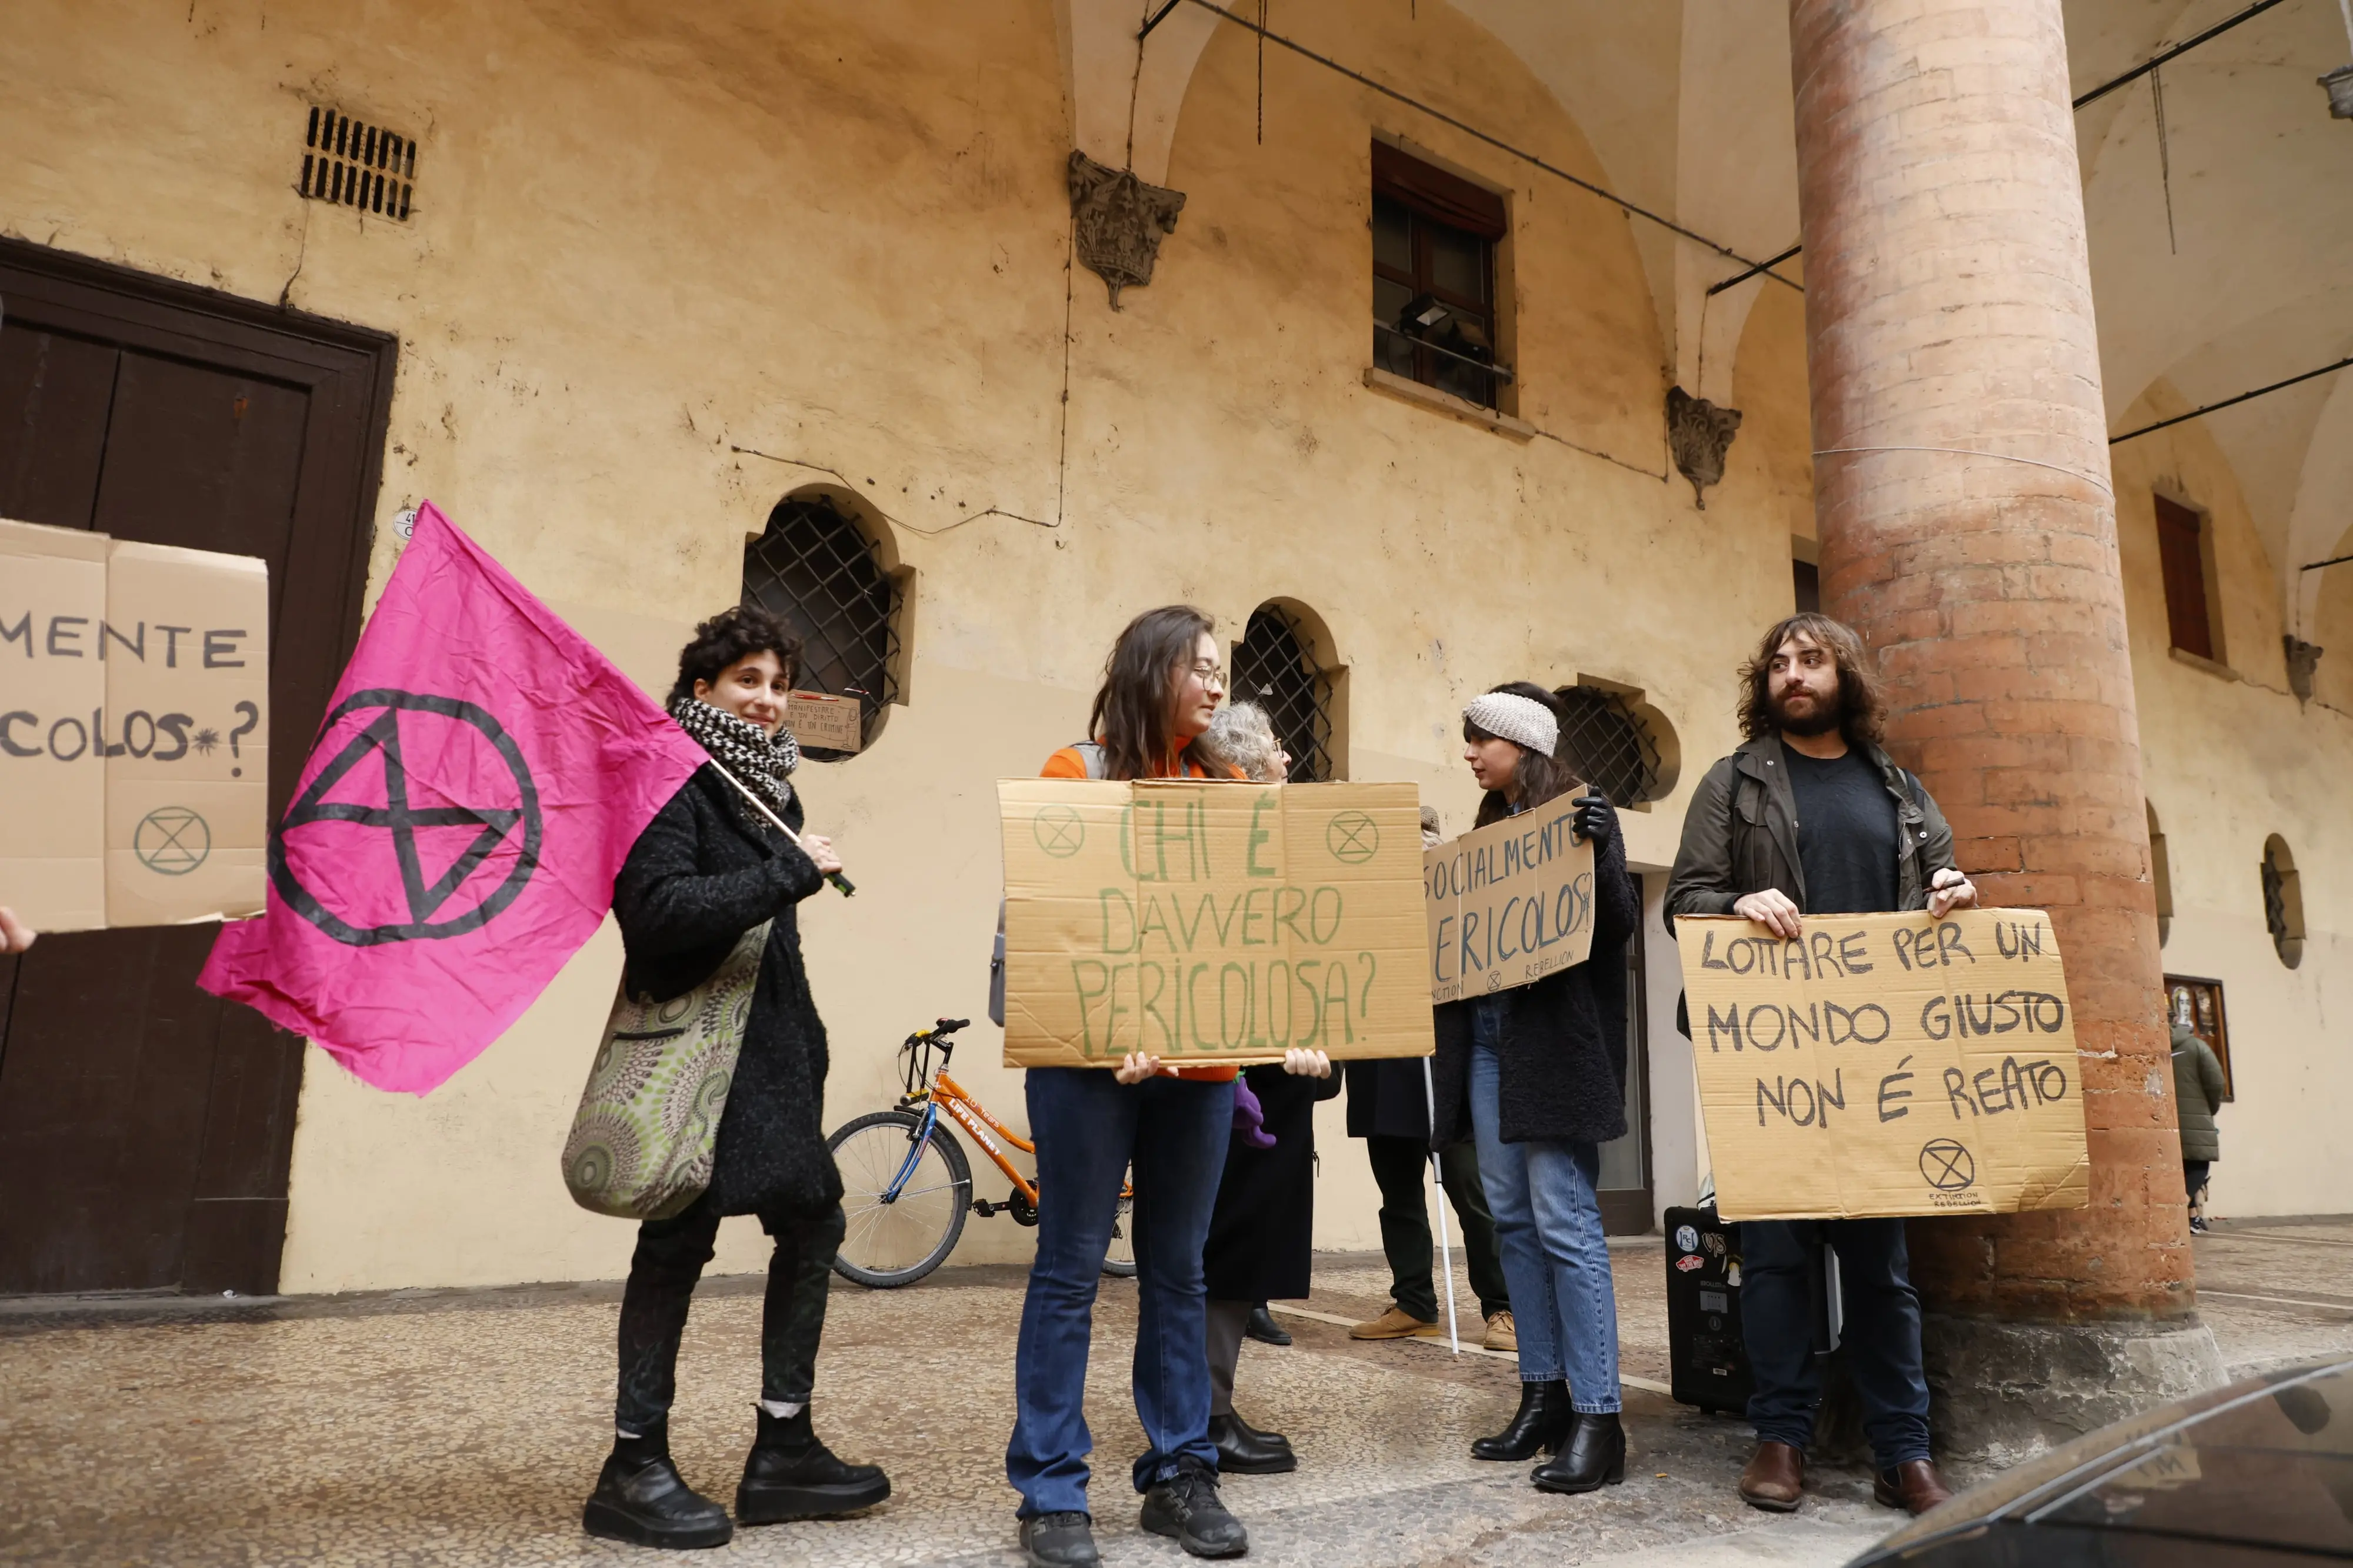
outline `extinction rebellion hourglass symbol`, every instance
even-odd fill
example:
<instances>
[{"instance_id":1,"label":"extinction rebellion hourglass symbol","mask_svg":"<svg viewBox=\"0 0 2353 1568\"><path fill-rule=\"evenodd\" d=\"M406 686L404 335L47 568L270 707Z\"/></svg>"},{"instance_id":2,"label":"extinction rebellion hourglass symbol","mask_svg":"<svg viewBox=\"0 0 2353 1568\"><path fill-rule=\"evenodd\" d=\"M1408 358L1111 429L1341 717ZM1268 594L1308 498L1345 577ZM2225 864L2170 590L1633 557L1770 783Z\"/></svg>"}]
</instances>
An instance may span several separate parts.
<instances>
[{"instance_id":1,"label":"extinction rebellion hourglass symbol","mask_svg":"<svg viewBox=\"0 0 2353 1568\"><path fill-rule=\"evenodd\" d=\"M290 907L337 941L356 946L451 937L481 928L516 900L538 867L543 830L539 795L519 747L491 714L464 700L375 688L353 694L327 717L322 736L348 717L374 715L317 773L288 812L270 845L270 871L276 889ZM375 805L365 762L380 757L383 805ZM428 864L428 849L456 845L459 852L437 870ZM348 793L366 798L327 798L349 776ZM470 838L446 830L473 828ZM419 797L448 804L418 805Z\"/></svg>"}]
</instances>

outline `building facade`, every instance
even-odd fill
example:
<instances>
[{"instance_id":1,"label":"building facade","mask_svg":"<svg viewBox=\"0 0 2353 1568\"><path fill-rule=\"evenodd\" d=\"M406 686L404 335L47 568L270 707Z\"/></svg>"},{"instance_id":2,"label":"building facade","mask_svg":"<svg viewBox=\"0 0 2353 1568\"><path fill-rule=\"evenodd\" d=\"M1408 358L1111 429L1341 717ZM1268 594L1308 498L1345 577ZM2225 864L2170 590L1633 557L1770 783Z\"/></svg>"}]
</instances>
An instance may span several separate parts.
<instances>
[{"instance_id":1,"label":"building facade","mask_svg":"<svg viewBox=\"0 0 2353 1568\"><path fill-rule=\"evenodd\" d=\"M247 333L286 328L384 367L379 405L353 405L345 576L301 593L356 610L399 558L404 514L428 498L643 682L659 688L691 624L750 592L797 615L828 649L811 679L861 701L863 749L803 769L812 824L835 836L863 896L807 910L804 942L833 1047L829 1122L890 1103L898 1039L936 1016L979 1014L999 878L994 786L1078 737L1109 641L1136 611L1179 598L1209 609L1320 776L1412 781L1459 832L1475 803L1458 755L1461 703L1507 678L1575 688L1646 887L1635 1135L1609 1154L1615 1217L1630 1229L1697 1194L1707 1165L1660 899L1693 785L1735 742L1735 673L1760 630L1822 584L1803 255L1757 271L1802 235L1790 16L1772 0L1286 0L1226 16L1095 0L637 6L608 0L489 7L33 1L0 68L1 415L51 421L0 450L0 514L137 534L107 468L79 489L33 481L70 428L137 462L134 372L200 362L268 390L295 374L164 334L216 290ZM2220 1037L2232 1079L2209 1212L2235 1217L2343 1211L2318 1176L2353 1097L2342 1032L2353 907L2353 568L2300 570L2353 548L2353 378L2340 374L2116 444L2112 511L2150 852L2128 872L2159 921L2167 994ZM21 963L0 1086L0 1140L36 1150L63 1085L89 1139L55 1181L83 1194L69 1236L18 1224L5 1289L211 1284L186 1258L221 1203L281 1204L283 1250L233 1288L314 1291L617 1277L631 1232L571 1206L555 1160L619 964L609 925L506 1039L426 1100L378 1095L313 1051L277 1077L170 1080L147 1053L82 1071L36 1037L43 961L103 964L122 933L58 938ZM2289 4L2074 116L2106 429L2116 437L2353 352L2351 129L2331 123L2308 78L2340 62L2331 7ZM2068 0L2065 74L2080 95L2219 18L2217 7ZM1318 1245L1377 1246L1373 1186L1328 1106ZM226 426L182 420L199 469L259 463L239 391ZM976 1026L958 1076L1018 1126L1021 1087ZM1024 1257L1028 1235L1002 1222L968 1227L960 1261ZM116 353L80 416L61 401L73 353ZM153 1196L137 1245L109 1235L109 1192ZM327 616L307 653L330 680L356 621ZM296 441L285 489L315 501L322 471ZM157 1132L156 1096L210 1104ZM281 542L293 563L327 526L306 521ZM2024 806L2039 799L2028 767L2000 770ZM299 759L306 729L281 714L277 746ZM722 1258L758 1266L749 1221Z\"/></svg>"}]
</instances>

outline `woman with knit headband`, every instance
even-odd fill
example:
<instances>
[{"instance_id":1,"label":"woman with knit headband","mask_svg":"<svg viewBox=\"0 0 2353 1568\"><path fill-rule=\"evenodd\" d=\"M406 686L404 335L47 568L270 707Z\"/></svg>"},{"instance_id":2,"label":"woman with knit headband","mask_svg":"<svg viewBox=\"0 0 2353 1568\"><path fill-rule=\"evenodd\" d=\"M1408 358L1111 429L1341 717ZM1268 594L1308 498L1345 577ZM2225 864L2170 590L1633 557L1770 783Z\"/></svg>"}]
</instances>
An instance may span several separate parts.
<instances>
[{"instance_id":1,"label":"woman with knit headband","mask_svg":"<svg viewBox=\"0 0 2353 1568\"><path fill-rule=\"evenodd\" d=\"M1599 1146L1627 1132L1622 1094L1627 1067L1625 949L1641 914L1612 805L1598 792L1576 798L1575 830L1595 848L1594 930L1588 961L1528 984L1436 1008L1433 1148L1474 1137L1517 1331L1523 1400L1504 1431L1472 1445L1476 1458L1522 1462L1549 1449L1557 1455L1531 1475L1540 1490L1576 1493L1622 1481L1624 1466L1614 1292L1598 1198ZM1576 770L1559 756L1559 713L1551 693L1528 682L1509 682L1477 697L1463 710L1464 757L1484 795L1476 820L1481 826L1545 804L1570 787Z\"/></svg>"}]
</instances>

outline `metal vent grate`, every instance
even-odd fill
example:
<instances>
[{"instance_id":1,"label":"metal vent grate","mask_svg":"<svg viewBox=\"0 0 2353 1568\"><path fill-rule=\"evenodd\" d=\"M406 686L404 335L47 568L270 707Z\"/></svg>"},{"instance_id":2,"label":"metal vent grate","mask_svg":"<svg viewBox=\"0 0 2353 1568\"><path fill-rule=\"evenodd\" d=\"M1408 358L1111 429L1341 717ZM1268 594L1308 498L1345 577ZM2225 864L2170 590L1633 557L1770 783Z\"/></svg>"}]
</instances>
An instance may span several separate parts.
<instances>
[{"instance_id":1,"label":"metal vent grate","mask_svg":"<svg viewBox=\"0 0 2353 1568\"><path fill-rule=\"evenodd\" d=\"M1310 653L1311 641L1294 619L1279 606L1267 605L1253 613L1232 656L1234 695L1238 700L1254 702L1265 709L1276 735L1292 760L1289 782L1328 782L1333 776L1331 709L1333 679Z\"/></svg>"},{"instance_id":2,"label":"metal vent grate","mask_svg":"<svg viewBox=\"0 0 2353 1568\"><path fill-rule=\"evenodd\" d=\"M786 500L774 509L764 534L745 545L742 599L776 614L805 643L797 687L860 700L865 736L871 739L882 706L898 700L900 586L883 569L874 548L853 521L825 499ZM807 755L830 761L843 753L810 747Z\"/></svg>"},{"instance_id":3,"label":"metal vent grate","mask_svg":"<svg viewBox=\"0 0 2353 1568\"><path fill-rule=\"evenodd\" d=\"M414 139L357 120L331 108L314 106L310 110L299 190L304 196L406 222L409 218L417 149Z\"/></svg>"},{"instance_id":4,"label":"metal vent grate","mask_svg":"<svg viewBox=\"0 0 2353 1568\"><path fill-rule=\"evenodd\" d=\"M1660 755L1653 739L1620 695L1594 687L1578 685L1557 688L1555 694L1564 708L1564 723L1558 752L1616 805L1626 806L1651 798L1659 779Z\"/></svg>"}]
</instances>

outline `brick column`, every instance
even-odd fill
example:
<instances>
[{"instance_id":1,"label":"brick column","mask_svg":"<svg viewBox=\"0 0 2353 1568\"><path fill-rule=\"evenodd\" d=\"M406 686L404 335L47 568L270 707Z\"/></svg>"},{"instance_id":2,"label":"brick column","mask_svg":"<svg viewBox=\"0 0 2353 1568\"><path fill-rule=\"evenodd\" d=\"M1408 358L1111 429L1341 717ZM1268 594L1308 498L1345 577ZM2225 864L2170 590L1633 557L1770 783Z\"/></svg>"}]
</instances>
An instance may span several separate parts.
<instances>
[{"instance_id":1,"label":"brick column","mask_svg":"<svg viewBox=\"0 0 2353 1568\"><path fill-rule=\"evenodd\" d=\"M1989 901L2051 910L2069 970L2092 1166L2087 1211L1912 1222L1915 1276L1932 1311L1931 1365L1944 1364L1940 1430L1961 1447L2015 1451L2220 1371L2203 1330L2155 1384L2135 1375L2124 1340L2193 1321L2194 1292L2175 1121L2101 383L2060 0L1792 0L1791 21L1818 510L1825 608L1857 627L1877 655L1890 699L1889 749L1921 777L1954 825L1958 858ZM2031 1410L1982 1408L1978 1355L2010 1388L2034 1361L2052 1373ZM1989 1324L2040 1324L2027 1348ZM2076 1383L2121 1378L2107 1403ZM2111 1325L2084 1338L2048 1325Z\"/></svg>"}]
</instances>

